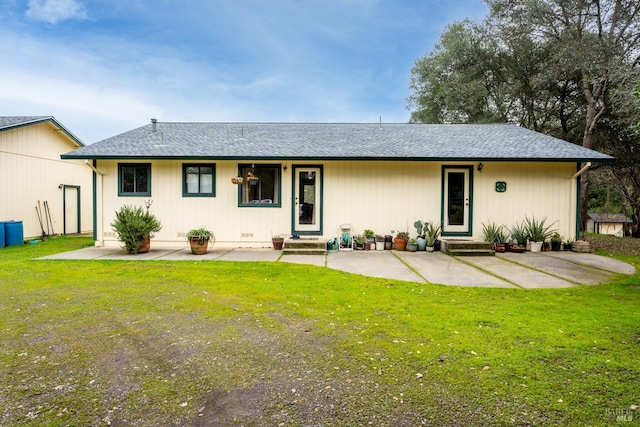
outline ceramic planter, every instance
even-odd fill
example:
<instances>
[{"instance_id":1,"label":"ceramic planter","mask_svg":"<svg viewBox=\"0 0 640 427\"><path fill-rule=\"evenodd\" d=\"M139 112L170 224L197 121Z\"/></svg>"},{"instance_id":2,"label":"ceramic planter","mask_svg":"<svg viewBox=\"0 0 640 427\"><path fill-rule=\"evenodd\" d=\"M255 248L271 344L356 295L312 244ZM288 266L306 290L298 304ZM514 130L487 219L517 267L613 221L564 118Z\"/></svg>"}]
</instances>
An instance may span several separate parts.
<instances>
[{"instance_id":1,"label":"ceramic planter","mask_svg":"<svg viewBox=\"0 0 640 427\"><path fill-rule=\"evenodd\" d=\"M284 240L282 239L274 239L272 240L273 248L276 250L281 250L283 247Z\"/></svg>"},{"instance_id":2,"label":"ceramic planter","mask_svg":"<svg viewBox=\"0 0 640 427\"><path fill-rule=\"evenodd\" d=\"M150 237L145 237L140 247L138 248L137 253L145 253L149 252L150 248Z\"/></svg>"},{"instance_id":3,"label":"ceramic planter","mask_svg":"<svg viewBox=\"0 0 640 427\"><path fill-rule=\"evenodd\" d=\"M195 237L189 240L189 244L190 242L191 253L195 255L202 255L208 253L209 238L201 238Z\"/></svg>"},{"instance_id":4,"label":"ceramic planter","mask_svg":"<svg viewBox=\"0 0 640 427\"><path fill-rule=\"evenodd\" d=\"M405 251L407 243L407 240L401 239L395 239L394 241L395 245L395 249L399 251Z\"/></svg>"},{"instance_id":5,"label":"ceramic planter","mask_svg":"<svg viewBox=\"0 0 640 427\"><path fill-rule=\"evenodd\" d=\"M409 252L416 252L418 249L418 244L416 243L407 243L406 246L406 250Z\"/></svg>"},{"instance_id":6,"label":"ceramic planter","mask_svg":"<svg viewBox=\"0 0 640 427\"><path fill-rule=\"evenodd\" d=\"M543 242L536 242L532 241L528 244L530 244L530 250L532 253L536 253L541 252Z\"/></svg>"}]
</instances>

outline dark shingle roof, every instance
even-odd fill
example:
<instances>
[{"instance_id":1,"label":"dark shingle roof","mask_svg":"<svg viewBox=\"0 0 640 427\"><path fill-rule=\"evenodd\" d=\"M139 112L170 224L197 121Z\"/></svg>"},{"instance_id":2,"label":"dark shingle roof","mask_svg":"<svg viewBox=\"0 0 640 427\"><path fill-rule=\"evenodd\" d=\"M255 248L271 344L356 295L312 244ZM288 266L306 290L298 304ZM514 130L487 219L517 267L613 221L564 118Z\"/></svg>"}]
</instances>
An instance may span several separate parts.
<instances>
[{"instance_id":1,"label":"dark shingle roof","mask_svg":"<svg viewBox=\"0 0 640 427\"><path fill-rule=\"evenodd\" d=\"M259 159L307 159L311 160L352 159L357 160L374 159L417 160L511 160L596 161L612 161L611 157L568 142L513 125L496 124L474 125L402 124L272 123L188 123L158 122L155 133L150 124L107 139L66 154L62 158L108 159L158 158Z\"/></svg>"},{"instance_id":2,"label":"dark shingle roof","mask_svg":"<svg viewBox=\"0 0 640 427\"><path fill-rule=\"evenodd\" d=\"M53 117L51 116L0 116L0 132L20 127L36 124L47 122L50 122L61 130L71 139L81 147L85 144Z\"/></svg>"},{"instance_id":3,"label":"dark shingle roof","mask_svg":"<svg viewBox=\"0 0 640 427\"><path fill-rule=\"evenodd\" d=\"M588 215L594 222L599 223L632 223L632 220L627 217L627 216L623 214L609 213L588 213Z\"/></svg>"}]
</instances>

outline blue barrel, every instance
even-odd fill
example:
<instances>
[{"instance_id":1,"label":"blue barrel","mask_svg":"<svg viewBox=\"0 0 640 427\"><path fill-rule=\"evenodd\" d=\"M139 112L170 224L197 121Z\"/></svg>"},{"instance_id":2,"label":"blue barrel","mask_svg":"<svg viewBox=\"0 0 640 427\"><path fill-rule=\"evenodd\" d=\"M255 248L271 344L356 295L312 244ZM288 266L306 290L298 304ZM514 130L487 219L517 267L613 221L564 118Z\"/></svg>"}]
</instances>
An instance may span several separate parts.
<instances>
[{"instance_id":1,"label":"blue barrel","mask_svg":"<svg viewBox=\"0 0 640 427\"><path fill-rule=\"evenodd\" d=\"M0 221L0 248L3 248L5 245L5 221Z\"/></svg>"},{"instance_id":2,"label":"blue barrel","mask_svg":"<svg viewBox=\"0 0 640 427\"><path fill-rule=\"evenodd\" d=\"M10 221L5 223L5 246L12 246L23 245L24 241L23 225L22 221Z\"/></svg>"}]
</instances>

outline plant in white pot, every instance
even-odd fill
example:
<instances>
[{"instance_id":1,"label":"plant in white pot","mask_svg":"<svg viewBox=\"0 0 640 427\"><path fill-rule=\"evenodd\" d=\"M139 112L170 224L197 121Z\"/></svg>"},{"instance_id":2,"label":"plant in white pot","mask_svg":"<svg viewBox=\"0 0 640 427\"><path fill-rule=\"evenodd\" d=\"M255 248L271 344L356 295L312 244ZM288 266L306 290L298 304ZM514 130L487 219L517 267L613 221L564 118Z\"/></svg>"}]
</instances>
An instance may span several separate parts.
<instances>
[{"instance_id":1,"label":"plant in white pot","mask_svg":"<svg viewBox=\"0 0 640 427\"><path fill-rule=\"evenodd\" d=\"M426 243L426 252L433 252L435 247L436 242L440 236L442 228L440 223L435 224L433 221L427 221L424 226Z\"/></svg>"},{"instance_id":2,"label":"plant in white pot","mask_svg":"<svg viewBox=\"0 0 640 427\"><path fill-rule=\"evenodd\" d=\"M530 243L530 248L531 252L540 252L543 244L555 231L550 228L554 224L546 225L546 217L541 220L537 220L534 218L525 217L525 224L527 228L528 239Z\"/></svg>"}]
</instances>

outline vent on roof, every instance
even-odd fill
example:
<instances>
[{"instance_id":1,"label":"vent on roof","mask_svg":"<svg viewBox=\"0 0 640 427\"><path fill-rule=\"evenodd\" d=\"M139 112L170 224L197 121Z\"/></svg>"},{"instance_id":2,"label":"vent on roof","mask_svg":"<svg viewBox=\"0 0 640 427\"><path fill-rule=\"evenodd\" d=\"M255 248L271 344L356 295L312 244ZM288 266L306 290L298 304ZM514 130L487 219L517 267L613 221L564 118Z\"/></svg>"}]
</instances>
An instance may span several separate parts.
<instances>
[{"instance_id":1,"label":"vent on roof","mask_svg":"<svg viewBox=\"0 0 640 427\"><path fill-rule=\"evenodd\" d=\"M153 132L157 132L157 119L153 118L151 120L151 131Z\"/></svg>"}]
</instances>

